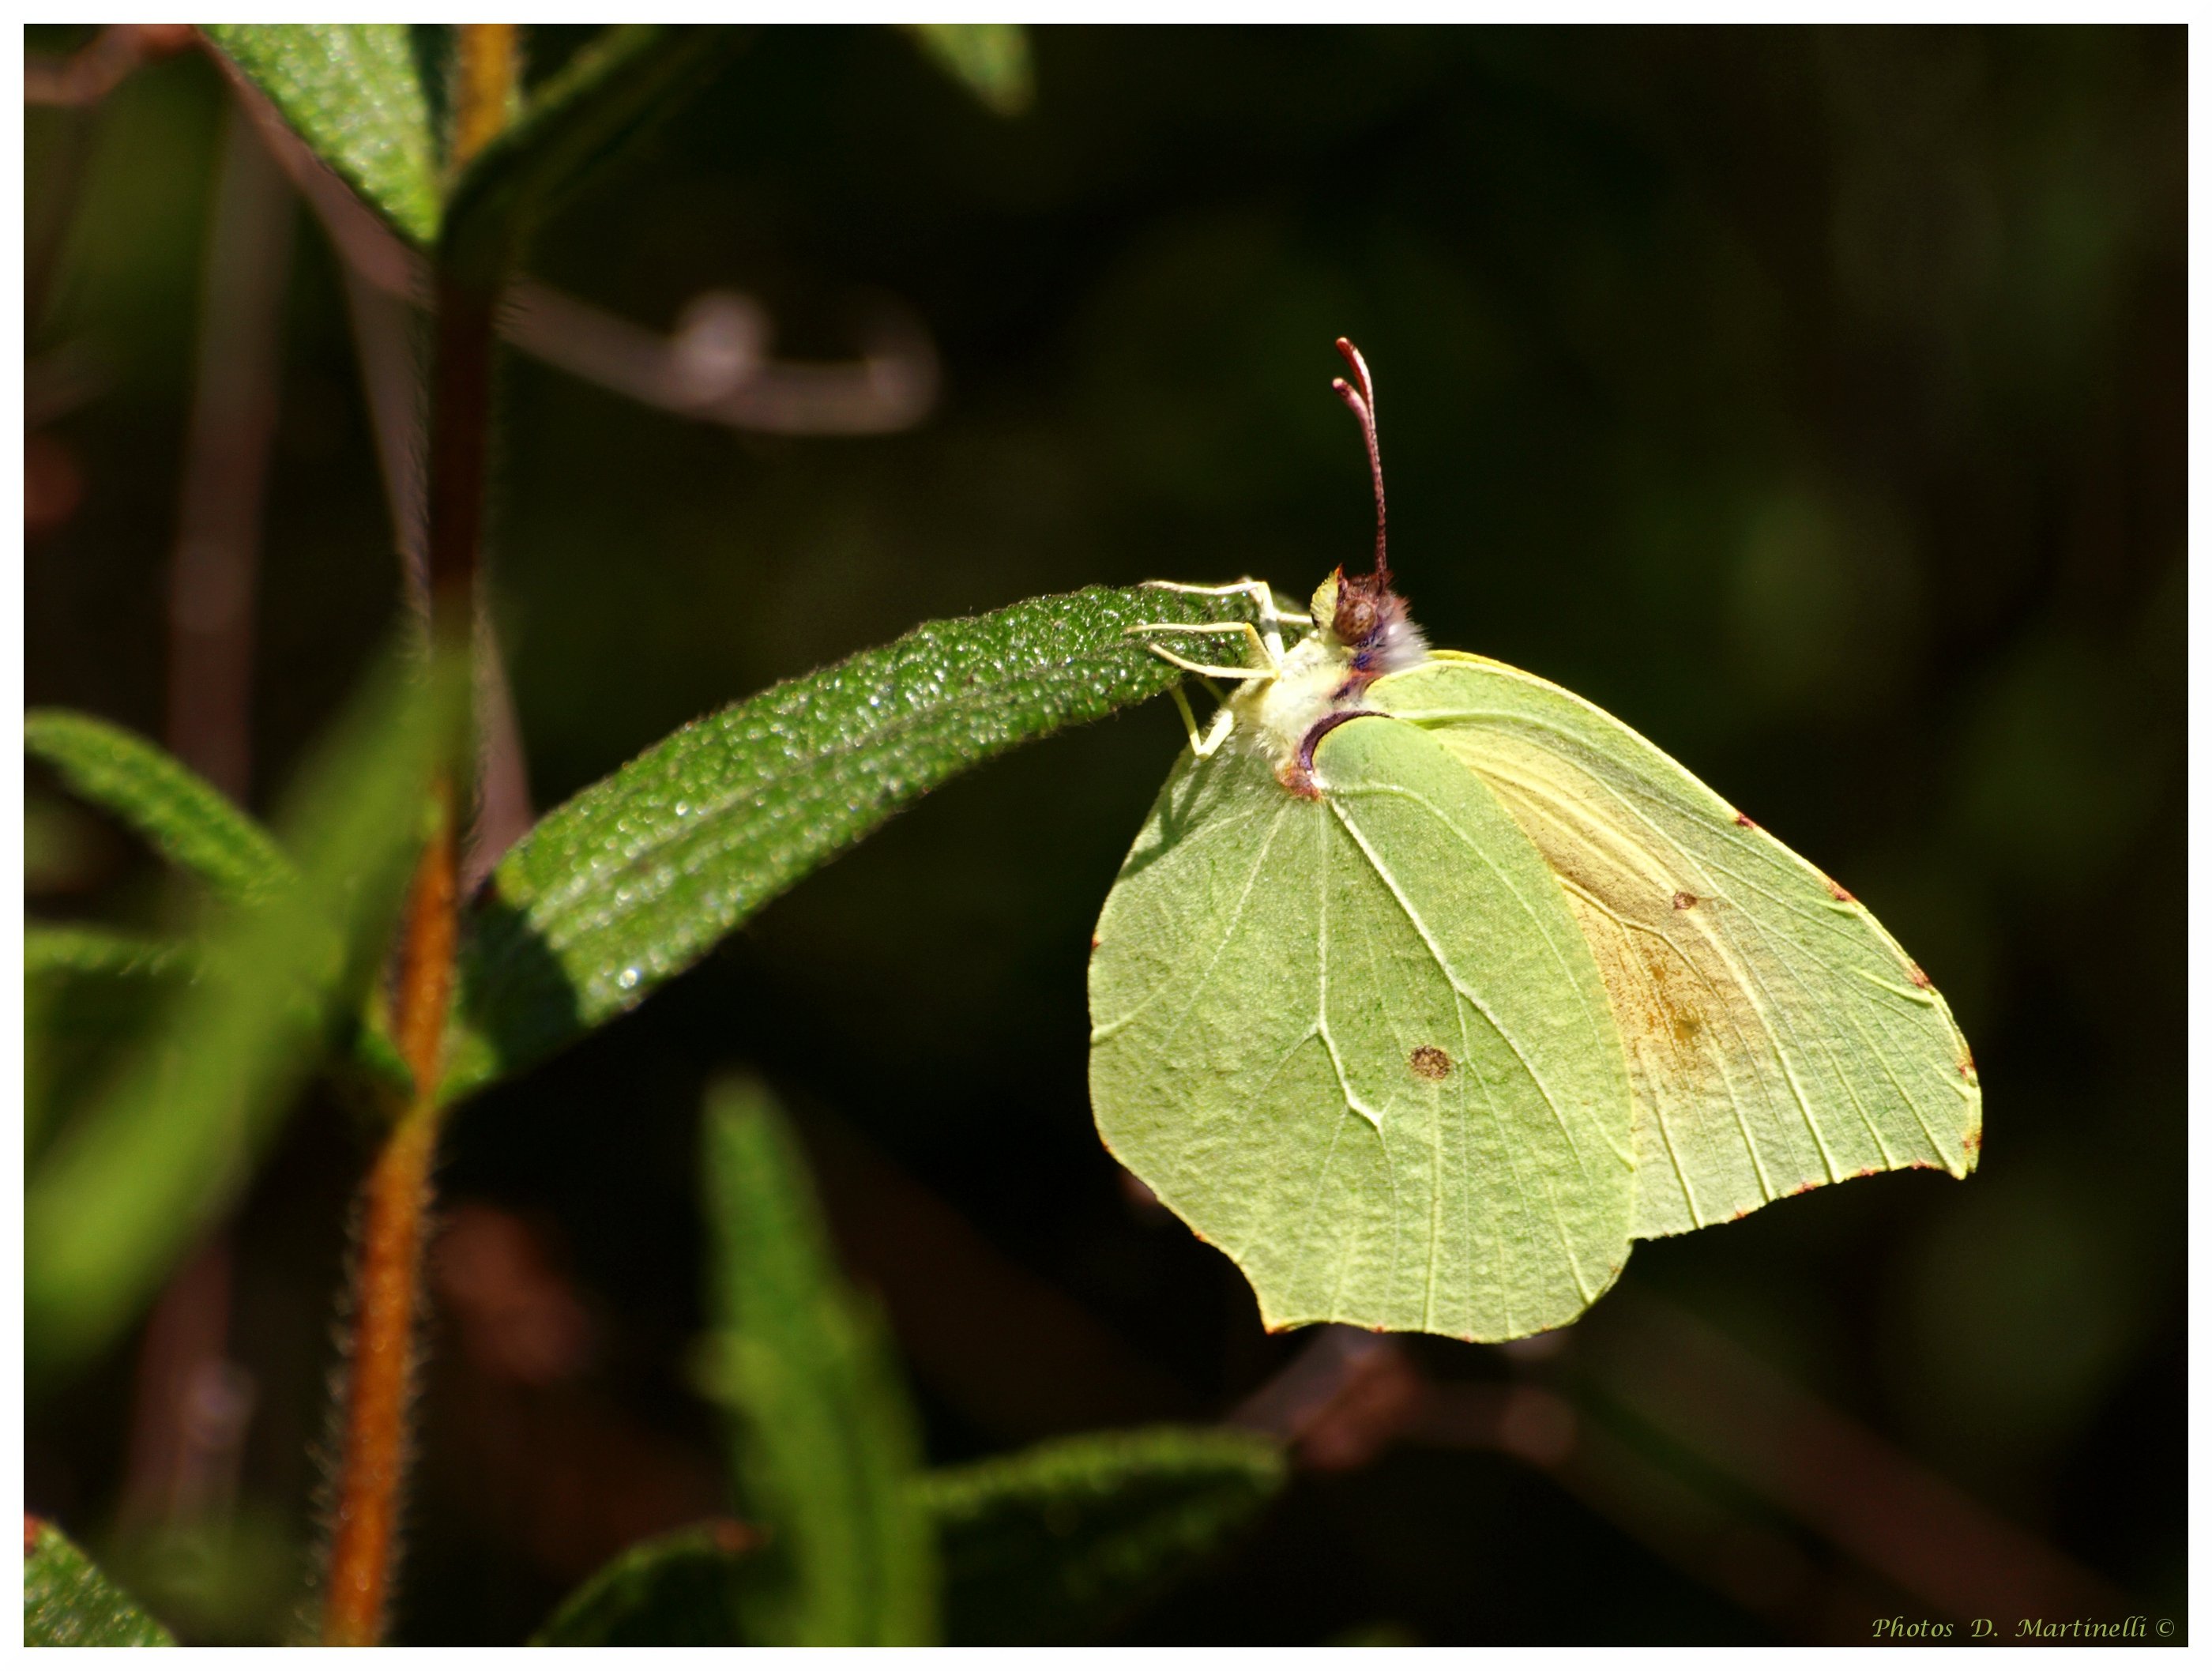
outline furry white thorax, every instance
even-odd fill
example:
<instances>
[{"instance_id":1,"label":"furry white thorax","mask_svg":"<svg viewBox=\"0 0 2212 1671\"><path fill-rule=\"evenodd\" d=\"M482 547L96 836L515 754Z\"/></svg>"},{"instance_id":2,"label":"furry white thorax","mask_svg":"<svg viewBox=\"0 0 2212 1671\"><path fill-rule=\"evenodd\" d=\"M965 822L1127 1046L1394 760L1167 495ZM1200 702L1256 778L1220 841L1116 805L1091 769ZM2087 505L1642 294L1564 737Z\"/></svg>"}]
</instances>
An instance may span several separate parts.
<instances>
[{"instance_id":1,"label":"furry white thorax","mask_svg":"<svg viewBox=\"0 0 2212 1671\"><path fill-rule=\"evenodd\" d=\"M1388 617L1380 627L1371 656L1372 677L1378 678L1416 666L1428 659L1429 647L1425 635L1401 606L1396 613Z\"/></svg>"},{"instance_id":2,"label":"furry white thorax","mask_svg":"<svg viewBox=\"0 0 2212 1671\"><path fill-rule=\"evenodd\" d=\"M1338 589L1334 577L1316 592L1313 600L1314 630L1285 653L1278 678L1243 685L1228 698L1235 717L1231 744L1261 753L1286 785L1297 776L1299 751L1311 729L1331 714L1362 708L1366 687L1376 678L1419 665L1428 657L1426 638L1395 598L1364 648L1346 644L1331 629Z\"/></svg>"},{"instance_id":3,"label":"furry white thorax","mask_svg":"<svg viewBox=\"0 0 2212 1671\"><path fill-rule=\"evenodd\" d=\"M1290 767L1307 732L1322 718L1343 706L1357 706L1357 696L1346 702L1337 695L1351 678L1350 652L1323 625L1287 651L1278 678L1243 686L1229 699L1236 718L1231 740L1264 756L1279 777Z\"/></svg>"}]
</instances>

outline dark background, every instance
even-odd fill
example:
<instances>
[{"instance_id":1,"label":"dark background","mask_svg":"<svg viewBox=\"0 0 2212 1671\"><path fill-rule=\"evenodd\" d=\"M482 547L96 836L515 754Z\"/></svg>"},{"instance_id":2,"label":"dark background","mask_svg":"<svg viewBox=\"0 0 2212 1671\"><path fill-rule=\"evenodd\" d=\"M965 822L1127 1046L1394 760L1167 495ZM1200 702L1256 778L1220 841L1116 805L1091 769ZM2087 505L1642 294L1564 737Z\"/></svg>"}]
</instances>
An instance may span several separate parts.
<instances>
[{"instance_id":1,"label":"dark background","mask_svg":"<svg viewBox=\"0 0 2212 1671\"><path fill-rule=\"evenodd\" d=\"M1964 1620L1973 1552L1932 1577L1883 1570L1887 1514L1901 1546L1915 1517L1846 1467L1811 1495L1788 1482L1810 1432L1850 1432L1923 1484L1945 1481L2062 1561L2053 1609L2080 1598L2173 1616L2184 1601L2185 39L2180 30L1042 30L1034 35L1037 96L1011 119L992 116L890 29L762 30L695 104L544 229L531 270L583 299L664 330L700 291L750 291L771 311L781 353L853 352L854 321L878 293L902 301L934 339L944 369L935 410L884 438L791 438L738 433L648 409L517 355L503 376L491 594L541 809L611 769L686 719L922 621L1092 583L1244 574L1300 593L1367 547L1365 466L1329 342L1351 336L1374 365L1390 491L1394 562L1432 640L1556 679L1646 733L1856 893L1932 975L1972 1042L1987 1096L1978 1174L1884 1176L1640 1249L1619 1288L1561 1349L1413 1342L1401 1361L1431 1385L1471 1396L1547 1376L1577 1401L1585 1445L1522 1445L1431 1416L1313 1447L1290 1493L1252 1538L1124 1627L1125 1640L1449 1642L1865 1640L1875 1613ZM1280 1370L1297 1340L1268 1340L1234 1268L1129 1195L1093 1136L1085 1094L1085 936L1181 737L1164 702L1068 734L953 784L755 919L705 964L601 1036L462 1110L453 1122L402 1640L511 1641L625 1541L722 1500L713 1421L685 1388L702 1245L692 1164L700 1090L716 1070L750 1065L799 1115L855 1274L884 1296L939 1461L1060 1431L1220 1416ZM58 229L33 362L88 349L103 370L91 394L38 428L33 487L60 480L68 504L27 551L26 695L162 733L167 580L226 90L197 52L141 69L96 107L28 113L29 215ZM107 1553L202 1636L283 1632L311 1546L322 1422L349 1206L367 1153L361 1128L329 1098L310 1098L264 1169L230 1237L228 1353L252 1377L244 1448L191 1538L165 1544L123 1507L132 1455L137 1338L27 1415L29 1504ZM340 279L329 242L303 211L283 318L281 401L254 645L253 805L264 811L387 629L398 596L391 532ZM1607 1317L1701 1320L1843 1425L1796 1430L1778 1473L1708 1449L1651 1415L1633 1330L1602 1355ZM149 865L33 781L33 910L141 920L161 909Z\"/></svg>"}]
</instances>

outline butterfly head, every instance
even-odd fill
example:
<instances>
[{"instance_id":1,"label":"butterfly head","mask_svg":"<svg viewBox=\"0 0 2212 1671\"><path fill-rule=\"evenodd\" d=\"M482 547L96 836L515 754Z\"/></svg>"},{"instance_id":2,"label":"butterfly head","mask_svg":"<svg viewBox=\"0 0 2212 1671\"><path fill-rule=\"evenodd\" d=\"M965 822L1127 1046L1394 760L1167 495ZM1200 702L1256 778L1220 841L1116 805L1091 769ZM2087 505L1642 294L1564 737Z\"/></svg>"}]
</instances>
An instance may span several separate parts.
<instances>
[{"instance_id":1,"label":"butterfly head","mask_svg":"<svg viewBox=\"0 0 2212 1671\"><path fill-rule=\"evenodd\" d=\"M1427 657L1425 637L1412 619L1406 602L1391 590L1386 578L1371 574L1346 576L1340 568L1317 588L1310 604L1312 615L1344 653L1352 671L1364 681L1418 665Z\"/></svg>"}]
</instances>

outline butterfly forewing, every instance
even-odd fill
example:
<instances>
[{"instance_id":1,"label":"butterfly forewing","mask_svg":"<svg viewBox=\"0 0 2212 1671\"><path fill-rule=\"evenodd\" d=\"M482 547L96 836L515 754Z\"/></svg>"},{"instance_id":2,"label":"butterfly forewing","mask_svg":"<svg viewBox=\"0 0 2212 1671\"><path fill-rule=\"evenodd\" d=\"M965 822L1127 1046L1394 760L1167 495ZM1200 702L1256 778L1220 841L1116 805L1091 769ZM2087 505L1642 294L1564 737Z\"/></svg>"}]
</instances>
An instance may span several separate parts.
<instances>
[{"instance_id":1,"label":"butterfly forewing","mask_svg":"<svg viewBox=\"0 0 2212 1671\"><path fill-rule=\"evenodd\" d=\"M1370 702L1426 730L1488 787L1547 861L1602 973L1635 1085L1638 1237L1668 1234L1732 1218L1786 1194L1874 1170L1931 1165L1962 1176L1974 1167L1980 1140L1980 1091L1966 1045L1940 994L1869 913L1811 865L1738 815L1702 782L1633 731L1582 699L1533 676L1487 659L1443 652L1424 666L1377 682Z\"/></svg>"},{"instance_id":2,"label":"butterfly forewing","mask_svg":"<svg viewBox=\"0 0 2212 1671\"><path fill-rule=\"evenodd\" d=\"M1543 858L1484 784L1419 729L1378 717L1338 726L1316 754L1318 799L1286 793L1264 760L1237 748L1179 763L1159 797L1101 914L1091 969L1093 1106L1108 1146L1194 1229L1243 1266L1272 1328L1327 1320L1495 1340L1571 1322L1613 1280L1626 1255L1634 1188L1628 1068L1598 966Z\"/></svg>"}]
</instances>

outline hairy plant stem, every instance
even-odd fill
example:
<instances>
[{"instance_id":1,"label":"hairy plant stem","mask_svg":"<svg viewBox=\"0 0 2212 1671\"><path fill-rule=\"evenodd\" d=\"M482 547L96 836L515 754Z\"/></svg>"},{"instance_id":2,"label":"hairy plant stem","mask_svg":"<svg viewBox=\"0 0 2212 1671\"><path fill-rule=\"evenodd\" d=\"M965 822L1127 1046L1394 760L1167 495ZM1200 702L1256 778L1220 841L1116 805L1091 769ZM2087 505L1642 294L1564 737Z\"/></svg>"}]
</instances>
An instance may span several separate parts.
<instances>
[{"instance_id":1,"label":"hairy plant stem","mask_svg":"<svg viewBox=\"0 0 2212 1671\"><path fill-rule=\"evenodd\" d=\"M324 1641L333 1645L370 1645L380 1638L389 1594L398 1516L411 1445L409 1419L420 1273L441 1109L437 1094L441 1039L453 976L458 848L448 778L437 783L437 826L414 878L402 953L396 1030L417 1087L389 1135L368 1181L350 1317L351 1346L343 1414L343 1439L324 1620Z\"/></svg>"},{"instance_id":2,"label":"hairy plant stem","mask_svg":"<svg viewBox=\"0 0 2212 1671\"><path fill-rule=\"evenodd\" d=\"M350 1309L349 1367L322 1635L329 1645L371 1645L380 1638L391 1592L405 1475L412 1449L410 1406L424 1249L440 1125L443 1041L453 981L462 807L453 762L441 763L430 787L435 824L414 878L399 953L394 1018L398 1045L411 1072L415 1089L391 1128L368 1178ZM471 648L485 493L495 307L501 272L460 271L440 263L429 402L427 555L431 656L467 655ZM505 125L515 82L515 33L511 25L461 26L453 166L457 173Z\"/></svg>"}]
</instances>

